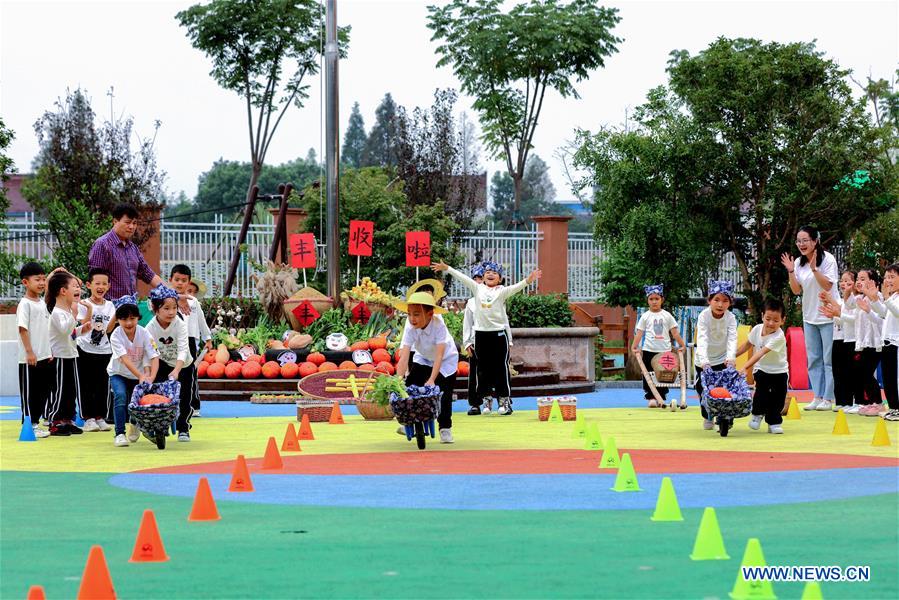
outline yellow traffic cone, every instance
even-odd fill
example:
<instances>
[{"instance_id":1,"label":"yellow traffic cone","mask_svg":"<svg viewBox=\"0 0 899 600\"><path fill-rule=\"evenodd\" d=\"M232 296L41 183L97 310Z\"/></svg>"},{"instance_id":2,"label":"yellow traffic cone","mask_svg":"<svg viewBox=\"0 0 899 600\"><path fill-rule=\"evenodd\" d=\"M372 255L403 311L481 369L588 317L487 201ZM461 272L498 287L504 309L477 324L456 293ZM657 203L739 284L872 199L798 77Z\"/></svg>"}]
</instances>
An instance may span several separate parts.
<instances>
[{"instance_id":1,"label":"yellow traffic cone","mask_svg":"<svg viewBox=\"0 0 899 600\"><path fill-rule=\"evenodd\" d=\"M651 517L651 521L684 521L679 505L673 485L670 477L663 477L657 500L655 511Z\"/></svg>"},{"instance_id":2,"label":"yellow traffic cone","mask_svg":"<svg viewBox=\"0 0 899 600\"><path fill-rule=\"evenodd\" d=\"M587 450L603 450L603 441L597 423L591 423L586 424L586 429L584 449Z\"/></svg>"},{"instance_id":3,"label":"yellow traffic cone","mask_svg":"<svg viewBox=\"0 0 899 600\"><path fill-rule=\"evenodd\" d=\"M703 514L692 552L690 558L695 561L702 560L726 560L730 558L726 551L714 508L710 507L706 507Z\"/></svg>"},{"instance_id":4,"label":"yellow traffic cone","mask_svg":"<svg viewBox=\"0 0 899 600\"><path fill-rule=\"evenodd\" d=\"M823 597L819 583L815 581L810 581L804 586L803 593L800 600L823 600Z\"/></svg>"},{"instance_id":5,"label":"yellow traffic cone","mask_svg":"<svg viewBox=\"0 0 899 600\"><path fill-rule=\"evenodd\" d=\"M793 420L797 420L801 419L801 415L795 396L791 397L786 418Z\"/></svg>"},{"instance_id":6,"label":"yellow traffic cone","mask_svg":"<svg viewBox=\"0 0 899 600\"><path fill-rule=\"evenodd\" d=\"M553 400L553 401L548 419L549 422L554 422L559 423L563 422L563 418L558 400Z\"/></svg>"},{"instance_id":7,"label":"yellow traffic cone","mask_svg":"<svg viewBox=\"0 0 899 600\"><path fill-rule=\"evenodd\" d=\"M572 431L572 438L584 438L586 435L587 428L584 414L581 412L577 412L574 427Z\"/></svg>"},{"instance_id":8,"label":"yellow traffic cone","mask_svg":"<svg viewBox=\"0 0 899 600\"><path fill-rule=\"evenodd\" d=\"M850 433L846 416L841 408L837 413L832 433L834 435L850 435Z\"/></svg>"},{"instance_id":9,"label":"yellow traffic cone","mask_svg":"<svg viewBox=\"0 0 899 600\"><path fill-rule=\"evenodd\" d=\"M618 468L620 464L620 460L615 438L610 436L606 440L605 444L598 468L602 469L607 468Z\"/></svg>"},{"instance_id":10,"label":"yellow traffic cone","mask_svg":"<svg viewBox=\"0 0 899 600\"><path fill-rule=\"evenodd\" d=\"M886 425L885 420L881 417L879 417L875 427L873 438L871 444L873 446L890 446L891 442Z\"/></svg>"},{"instance_id":11,"label":"yellow traffic cone","mask_svg":"<svg viewBox=\"0 0 899 600\"><path fill-rule=\"evenodd\" d=\"M610 490L618 492L633 492L642 491L638 483L637 476L630 457L629 453L624 453L621 459L621 463L619 467L614 485Z\"/></svg>"},{"instance_id":12,"label":"yellow traffic cone","mask_svg":"<svg viewBox=\"0 0 899 600\"><path fill-rule=\"evenodd\" d=\"M759 540L755 538L749 538L735 584L729 595L733 600L776 600L771 581L757 580L746 580L743 576L743 567L767 567Z\"/></svg>"}]
</instances>

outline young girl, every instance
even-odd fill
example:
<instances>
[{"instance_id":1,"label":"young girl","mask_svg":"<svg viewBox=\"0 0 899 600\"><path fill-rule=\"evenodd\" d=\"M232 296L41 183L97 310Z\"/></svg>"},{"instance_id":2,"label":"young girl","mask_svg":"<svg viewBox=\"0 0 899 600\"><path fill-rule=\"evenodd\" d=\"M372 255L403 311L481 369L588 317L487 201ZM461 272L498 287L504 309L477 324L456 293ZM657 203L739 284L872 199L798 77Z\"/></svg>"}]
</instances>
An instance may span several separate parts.
<instances>
[{"instance_id":1,"label":"young girl","mask_svg":"<svg viewBox=\"0 0 899 600\"><path fill-rule=\"evenodd\" d=\"M140 382L153 383L159 366L158 351L151 335L138 324L140 313L135 296L123 296L114 302L116 309L115 316L119 325L109 337L112 356L107 369L109 384L113 399L113 413L115 429L114 446L123 447L138 441L140 434L138 428L128 421L128 406L135 386Z\"/></svg>"},{"instance_id":2,"label":"young girl","mask_svg":"<svg viewBox=\"0 0 899 600\"><path fill-rule=\"evenodd\" d=\"M109 272L96 268L90 270L86 283L90 293L89 303L93 311L92 318L87 318L86 309L79 304L78 320L91 323L91 329L77 338L81 404L81 416L85 420L83 431L108 431L112 428L106 422L108 410L108 380L107 369L111 356L108 334L115 326L115 308L112 302L105 299L105 295L109 288Z\"/></svg>"},{"instance_id":3,"label":"young girl","mask_svg":"<svg viewBox=\"0 0 899 600\"><path fill-rule=\"evenodd\" d=\"M758 430L763 419L768 423L768 432L774 434L783 434L781 411L787 391L789 370L788 369L786 341L782 328L785 318L785 306L779 299L768 299L764 305L762 322L752 328L745 343L737 351L737 355L741 355L751 348L755 351L740 372L744 374L753 368L756 388L752 404L752 416L749 423L751 429Z\"/></svg>"},{"instance_id":4,"label":"young girl","mask_svg":"<svg viewBox=\"0 0 899 600\"><path fill-rule=\"evenodd\" d=\"M181 384L179 404L179 414L176 424L179 442L190 442L189 428L192 411L191 405L192 395L192 379L189 367L192 363L189 347L187 324L178 316L178 291L161 284L149 292L150 302L155 316L147 325L147 330L156 342L160 359L159 367L154 381L159 382L168 379L178 380Z\"/></svg>"},{"instance_id":5,"label":"young girl","mask_svg":"<svg viewBox=\"0 0 899 600\"><path fill-rule=\"evenodd\" d=\"M737 352L737 325L736 318L730 310L733 302L733 283L726 281L712 281L708 282L708 298L709 307L701 312L697 321L697 337L694 363L696 375L695 388L701 399L703 389L701 381L701 370L708 368L717 371L723 370L727 366L735 366ZM703 429L708 430L714 429L714 423L710 419L705 407L701 405L701 413L704 420Z\"/></svg>"},{"instance_id":6,"label":"young girl","mask_svg":"<svg viewBox=\"0 0 899 600\"><path fill-rule=\"evenodd\" d=\"M853 410L855 392L859 380L856 375L855 328L855 309L846 308L845 303L853 293L857 275L855 271L847 270L841 276L839 284L841 296L835 300L829 292L820 292L819 297L822 304L820 312L833 320L832 370L834 381L835 402L831 408L835 412L841 409L845 412L857 411L858 407Z\"/></svg>"},{"instance_id":7,"label":"young girl","mask_svg":"<svg viewBox=\"0 0 899 600\"><path fill-rule=\"evenodd\" d=\"M887 267L884 275L883 294L886 298L883 302L872 303L872 308L884 319L883 328L882 373L884 390L889 409L884 418L891 421L899 421L899 386L897 358L897 349L899 349L899 263L895 263Z\"/></svg>"},{"instance_id":8,"label":"young girl","mask_svg":"<svg viewBox=\"0 0 899 600\"><path fill-rule=\"evenodd\" d=\"M73 314L73 304L80 293L80 283L78 279L66 271L59 270L53 273L47 282L46 302L49 315L49 335L50 351L55 363L55 380L52 385L46 418L51 422L50 433L54 436L65 436L82 433L82 429L74 425L75 413L81 402L77 360L78 352L75 340L77 336L85 333L91 329L92 308L90 304L82 301L86 309L85 324L77 322Z\"/></svg>"},{"instance_id":9,"label":"young girl","mask_svg":"<svg viewBox=\"0 0 899 600\"><path fill-rule=\"evenodd\" d=\"M648 371L652 370L652 360L657 354L672 351L671 338L673 337L678 344L677 352L683 353L685 346L684 342L680 335L677 322L669 312L662 309L664 288L662 284L644 286L644 291L647 297L648 310L642 314L636 326L636 333L631 349L634 354L639 356ZM645 380L643 386L644 394L650 408L659 406ZM666 406L668 387L661 387L657 390L662 398L662 409Z\"/></svg>"},{"instance_id":10,"label":"young girl","mask_svg":"<svg viewBox=\"0 0 899 600\"><path fill-rule=\"evenodd\" d=\"M874 269L861 269L858 274L856 284L857 295L851 297L847 304L856 306L859 310L856 321L856 350L861 353L858 376L864 389L864 399L857 399L858 404L865 404L858 410L858 414L866 416L878 416L883 409L881 390L876 377L876 372L883 344L883 328L884 320L872 310L871 303L882 302L883 298L878 290L879 276Z\"/></svg>"},{"instance_id":11,"label":"young girl","mask_svg":"<svg viewBox=\"0 0 899 600\"><path fill-rule=\"evenodd\" d=\"M484 271L484 281L480 285L464 274L441 262L436 263L431 267L436 271L447 271L467 287L473 294L476 300L474 308L475 352L478 358L477 379L477 392L480 397L486 397L494 390L499 401L500 407L497 414L508 415L513 413L510 393L509 370L509 341L506 332L508 320L505 314L505 300L540 278L543 272L535 270L525 279L511 286L500 285L502 274L502 267L495 262L487 261L482 264Z\"/></svg>"}]
</instances>

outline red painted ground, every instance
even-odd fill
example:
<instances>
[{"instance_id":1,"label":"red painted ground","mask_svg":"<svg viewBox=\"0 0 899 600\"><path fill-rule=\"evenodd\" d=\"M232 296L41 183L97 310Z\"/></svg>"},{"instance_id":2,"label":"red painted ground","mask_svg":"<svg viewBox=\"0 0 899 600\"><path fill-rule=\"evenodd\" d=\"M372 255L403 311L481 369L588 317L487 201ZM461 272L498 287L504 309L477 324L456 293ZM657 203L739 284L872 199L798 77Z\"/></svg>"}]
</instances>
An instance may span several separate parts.
<instances>
[{"instance_id":1,"label":"red painted ground","mask_svg":"<svg viewBox=\"0 0 899 600\"><path fill-rule=\"evenodd\" d=\"M372 454L282 455L284 466L282 470L260 470L262 458L246 460L252 472L279 474L345 475L465 474L562 474L595 473L602 452L578 450L485 450L477 451L378 453ZM671 450L619 450L629 452L638 473L666 473L752 472L875 467L899 467L899 459L878 457L812 453L775 453ZM136 471L142 473L189 474L227 474L233 471L233 460Z\"/></svg>"}]
</instances>

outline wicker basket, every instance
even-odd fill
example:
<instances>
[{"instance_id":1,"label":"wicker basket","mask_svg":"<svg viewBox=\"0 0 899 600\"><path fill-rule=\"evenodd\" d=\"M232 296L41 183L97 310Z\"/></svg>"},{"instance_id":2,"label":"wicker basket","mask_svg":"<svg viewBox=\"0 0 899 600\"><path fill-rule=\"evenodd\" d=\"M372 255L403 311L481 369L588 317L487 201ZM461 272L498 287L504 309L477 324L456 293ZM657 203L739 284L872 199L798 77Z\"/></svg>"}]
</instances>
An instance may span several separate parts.
<instances>
[{"instance_id":1,"label":"wicker basket","mask_svg":"<svg viewBox=\"0 0 899 600\"><path fill-rule=\"evenodd\" d=\"M375 420L377 421L392 420L394 417L393 411L389 405L381 405L374 402L361 400L355 404L359 412L365 420Z\"/></svg>"},{"instance_id":2,"label":"wicker basket","mask_svg":"<svg viewBox=\"0 0 899 600\"><path fill-rule=\"evenodd\" d=\"M320 315L333 308L334 304L331 298L323 295L318 291L308 287L303 287L283 302L283 313L288 319L293 330L300 331L302 327L292 311L300 304L304 301L308 300Z\"/></svg>"},{"instance_id":3,"label":"wicker basket","mask_svg":"<svg viewBox=\"0 0 899 600\"><path fill-rule=\"evenodd\" d=\"M388 315L392 313L392 307L380 303L370 302L365 302L366 306L372 314L380 312L386 312ZM360 302L360 300L348 299L344 301L344 308L346 312L351 313L352 311Z\"/></svg>"},{"instance_id":4,"label":"wicker basket","mask_svg":"<svg viewBox=\"0 0 899 600\"><path fill-rule=\"evenodd\" d=\"M333 408L333 402L317 399L312 399L304 398L296 401L297 411L297 421L301 421L304 414L307 415L311 422L328 422Z\"/></svg>"},{"instance_id":5,"label":"wicker basket","mask_svg":"<svg viewBox=\"0 0 899 600\"><path fill-rule=\"evenodd\" d=\"M576 397L572 396L559 396L557 397L541 397L537 399L538 413L538 419L541 421L548 421L553 401L558 401L562 415L563 421L572 421L576 420Z\"/></svg>"}]
</instances>

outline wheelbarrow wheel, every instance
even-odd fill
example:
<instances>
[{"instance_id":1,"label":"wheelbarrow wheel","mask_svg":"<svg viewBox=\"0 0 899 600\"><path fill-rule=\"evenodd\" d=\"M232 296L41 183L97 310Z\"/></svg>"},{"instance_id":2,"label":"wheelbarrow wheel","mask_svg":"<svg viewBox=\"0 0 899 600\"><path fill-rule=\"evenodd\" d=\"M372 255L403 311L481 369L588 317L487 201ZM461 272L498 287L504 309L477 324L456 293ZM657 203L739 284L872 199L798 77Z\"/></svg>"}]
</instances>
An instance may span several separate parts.
<instances>
[{"instance_id":1,"label":"wheelbarrow wheel","mask_svg":"<svg viewBox=\"0 0 899 600\"><path fill-rule=\"evenodd\" d=\"M719 418L719 432L722 437L726 437L731 426L730 420L725 418Z\"/></svg>"},{"instance_id":2,"label":"wheelbarrow wheel","mask_svg":"<svg viewBox=\"0 0 899 600\"><path fill-rule=\"evenodd\" d=\"M166 431L158 431L155 435L155 442L159 450L165 449L166 443Z\"/></svg>"},{"instance_id":3,"label":"wheelbarrow wheel","mask_svg":"<svg viewBox=\"0 0 899 600\"><path fill-rule=\"evenodd\" d=\"M421 450L425 449L426 445L424 429L424 424L421 422L414 423L415 435L418 448Z\"/></svg>"}]
</instances>

